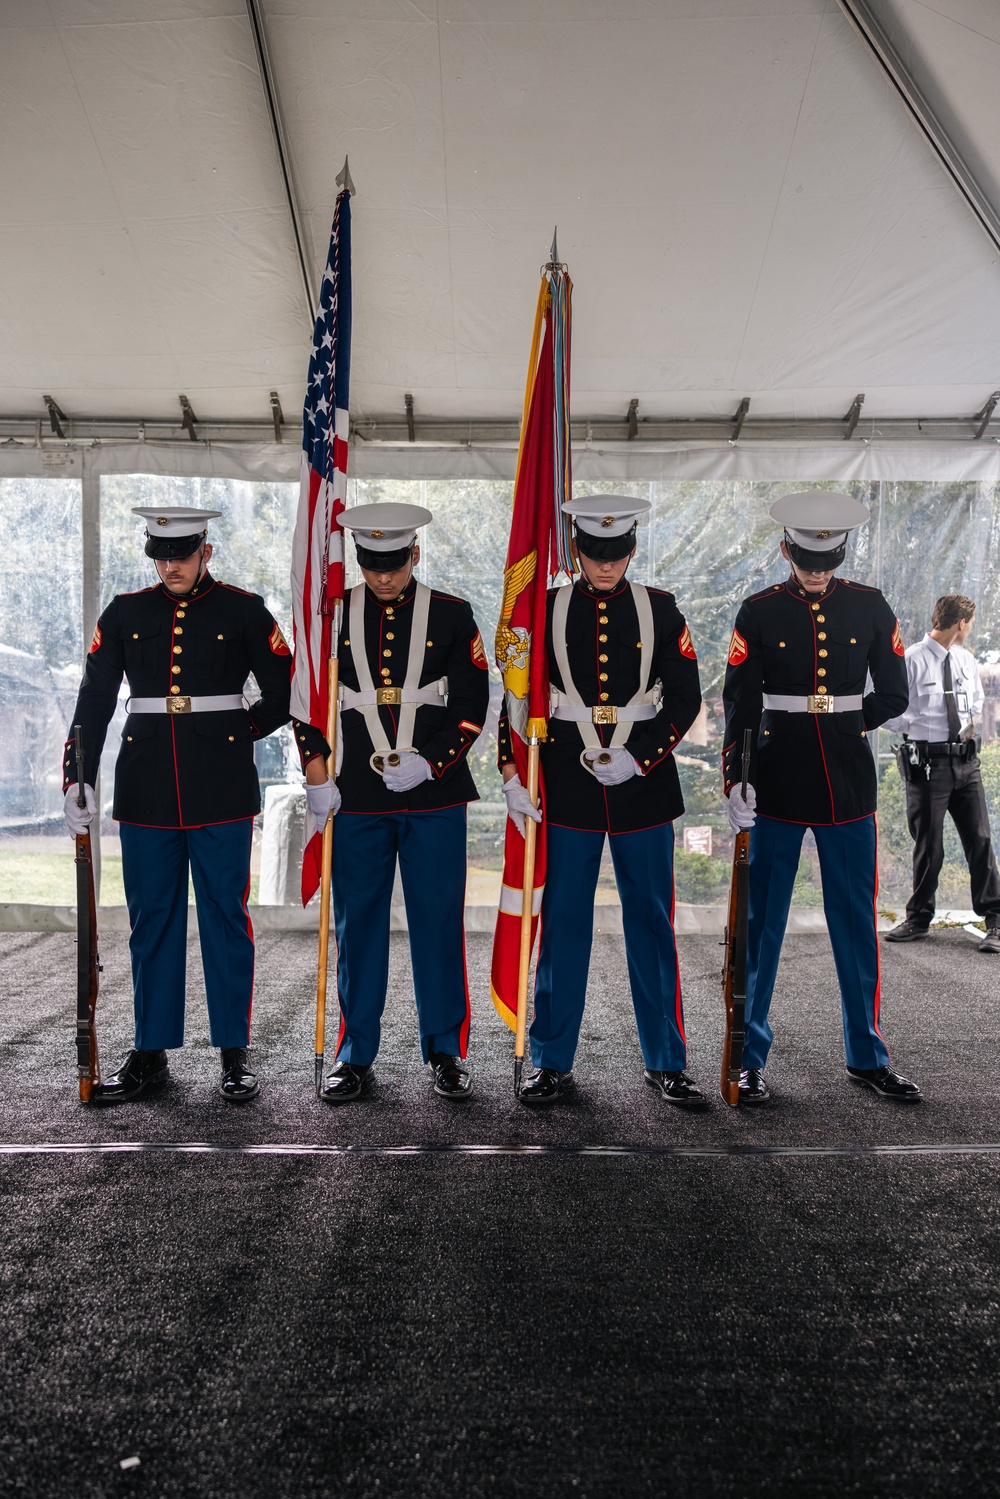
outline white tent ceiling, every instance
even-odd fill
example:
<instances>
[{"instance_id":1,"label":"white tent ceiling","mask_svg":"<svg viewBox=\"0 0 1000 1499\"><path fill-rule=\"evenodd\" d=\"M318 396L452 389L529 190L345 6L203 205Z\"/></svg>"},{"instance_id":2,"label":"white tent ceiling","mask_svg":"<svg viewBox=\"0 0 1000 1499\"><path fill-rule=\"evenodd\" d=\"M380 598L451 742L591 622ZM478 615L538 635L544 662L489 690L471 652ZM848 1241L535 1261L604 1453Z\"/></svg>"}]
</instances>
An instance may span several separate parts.
<instances>
[{"instance_id":1,"label":"white tent ceiling","mask_svg":"<svg viewBox=\"0 0 1000 1499\"><path fill-rule=\"evenodd\" d=\"M730 415L747 395L757 416L841 416L863 390L866 416L970 415L1000 383L1000 258L834 0L294 0L264 0L263 13L314 279L325 259L336 176L348 152L355 186L353 416L399 415L410 391L419 417L518 416L539 271L558 223L560 254L574 277L573 415L622 418L632 396L644 417ZM311 330L245 0L1 0L0 18L0 415L42 414L45 391L70 415L175 418L184 391L200 419L266 419L271 388L293 419L301 398ZM1000 9L995 0L879 0L872 7L993 203L1000 203Z\"/></svg>"}]
</instances>

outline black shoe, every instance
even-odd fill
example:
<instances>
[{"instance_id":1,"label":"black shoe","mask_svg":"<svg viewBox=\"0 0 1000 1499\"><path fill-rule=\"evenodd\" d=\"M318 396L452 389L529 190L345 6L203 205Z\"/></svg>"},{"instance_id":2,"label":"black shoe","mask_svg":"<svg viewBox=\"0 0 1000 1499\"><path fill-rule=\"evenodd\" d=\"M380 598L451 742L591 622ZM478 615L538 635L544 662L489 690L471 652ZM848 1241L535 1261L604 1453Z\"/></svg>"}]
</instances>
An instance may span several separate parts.
<instances>
[{"instance_id":1,"label":"black shoe","mask_svg":"<svg viewBox=\"0 0 1000 1499\"><path fill-rule=\"evenodd\" d=\"M165 1079L168 1073L168 1063L165 1049L155 1051L132 1049L118 1071L94 1089L92 1097L94 1102L109 1103L127 1101L138 1096L148 1087Z\"/></svg>"},{"instance_id":2,"label":"black shoe","mask_svg":"<svg viewBox=\"0 0 1000 1499\"><path fill-rule=\"evenodd\" d=\"M363 1083L372 1070L371 1066L360 1066L347 1062L339 1062L332 1070L320 1094L322 1100L331 1104L342 1104L357 1099L361 1094Z\"/></svg>"},{"instance_id":3,"label":"black shoe","mask_svg":"<svg viewBox=\"0 0 1000 1499\"><path fill-rule=\"evenodd\" d=\"M521 1102L532 1105L553 1103L562 1096L565 1089L572 1084L572 1072L562 1072L547 1068L542 1068L533 1072L521 1086L518 1095Z\"/></svg>"},{"instance_id":4,"label":"black shoe","mask_svg":"<svg viewBox=\"0 0 1000 1499\"><path fill-rule=\"evenodd\" d=\"M770 1090L767 1084L762 1070L757 1068L742 1069L738 1086L738 1098L740 1104L756 1104L766 1102L771 1096Z\"/></svg>"},{"instance_id":5,"label":"black shoe","mask_svg":"<svg viewBox=\"0 0 1000 1499\"><path fill-rule=\"evenodd\" d=\"M1000 953L1000 928L995 924L988 924L984 938L980 943L978 950L985 953Z\"/></svg>"},{"instance_id":6,"label":"black shoe","mask_svg":"<svg viewBox=\"0 0 1000 1499\"><path fill-rule=\"evenodd\" d=\"M644 1069L644 1079L646 1083L657 1090L667 1101L679 1106L689 1108L702 1108L705 1104L705 1098L695 1082L683 1071L661 1071Z\"/></svg>"},{"instance_id":7,"label":"black shoe","mask_svg":"<svg viewBox=\"0 0 1000 1499\"><path fill-rule=\"evenodd\" d=\"M242 1047L221 1049L222 1078L219 1087L222 1096L229 1101L242 1102L255 1097L259 1091L259 1084L256 1076L248 1064L247 1049Z\"/></svg>"},{"instance_id":8,"label":"black shoe","mask_svg":"<svg viewBox=\"0 0 1000 1499\"><path fill-rule=\"evenodd\" d=\"M908 942L928 937L928 926L916 922L910 918L906 918L904 921L890 931L883 934L883 939L888 942Z\"/></svg>"},{"instance_id":9,"label":"black shoe","mask_svg":"<svg viewBox=\"0 0 1000 1499\"><path fill-rule=\"evenodd\" d=\"M875 1069L859 1069L847 1067L847 1074L852 1081L871 1087L881 1097L895 1101L912 1102L919 1100L922 1095L919 1087L893 1071L887 1066Z\"/></svg>"},{"instance_id":10,"label":"black shoe","mask_svg":"<svg viewBox=\"0 0 1000 1499\"><path fill-rule=\"evenodd\" d=\"M443 1053L429 1052L429 1064L433 1070L434 1080L434 1092L438 1095L453 1101L469 1098L473 1091L473 1081L461 1058Z\"/></svg>"}]
</instances>

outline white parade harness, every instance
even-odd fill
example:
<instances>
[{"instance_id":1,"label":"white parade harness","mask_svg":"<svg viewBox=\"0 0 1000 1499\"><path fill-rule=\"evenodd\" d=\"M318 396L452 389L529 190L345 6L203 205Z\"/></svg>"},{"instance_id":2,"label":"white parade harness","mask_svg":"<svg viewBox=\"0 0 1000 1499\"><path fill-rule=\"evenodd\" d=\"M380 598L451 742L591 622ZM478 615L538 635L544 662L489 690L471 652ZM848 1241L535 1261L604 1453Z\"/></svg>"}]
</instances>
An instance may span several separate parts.
<instances>
[{"instance_id":1,"label":"white parade harness","mask_svg":"<svg viewBox=\"0 0 1000 1499\"><path fill-rule=\"evenodd\" d=\"M423 665L425 640L432 590L417 581L415 589L407 665L403 687L375 686L369 665L365 632L365 584L359 584L351 590L349 608L349 637L359 685L358 691L343 685L338 689L341 711L356 710L362 713L374 750L369 763L380 776L386 763L397 764L403 753L418 753L412 743L417 708L421 705L443 706L447 705L448 679L444 677L423 686L418 685ZM381 706L398 706L400 710L395 746L391 745L378 711Z\"/></svg>"},{"instance_id":2,"label":"white parade harness","mask_svg":"<svg viewBox=\"0 0 1000 1499\"><path fill-rule=\"evenodd\" d=\"M654 624L648 593L644 586L630 582L629 586L637 613L642 654L638 689L626 705L585 705L572 677L566 641L566 628L572 587L567 586L557 590L553 609L552 628L553 650L563 685L562 690L550 686L550 713L553 718L577 723L584 746L580 758L586 769L592 771L591 759L606 750L624 746L634 722L656 718L663 689L658 679L650 688L649 681L653 666ZM615 726L609 746L603 746L595 727L599 724Z\"/></svg>"}]
</instances>

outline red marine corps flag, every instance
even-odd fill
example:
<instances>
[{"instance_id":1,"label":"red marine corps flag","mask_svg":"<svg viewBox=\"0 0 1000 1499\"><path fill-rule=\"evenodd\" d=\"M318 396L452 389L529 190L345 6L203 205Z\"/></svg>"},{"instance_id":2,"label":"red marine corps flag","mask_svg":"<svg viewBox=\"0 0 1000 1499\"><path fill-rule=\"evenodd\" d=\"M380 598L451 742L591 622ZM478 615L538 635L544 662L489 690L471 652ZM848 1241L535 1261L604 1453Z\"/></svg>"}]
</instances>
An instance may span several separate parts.
<instances>
[{"instance_id":1,"label":"red marine corps flag","mask_svg":"<svg viewBox=\"0 0 1000 1499\"><path fill-rule=\"evenodd\" d=\"M500 618L496 638L496 660L503 677L512 751L519 777L538 806L545 801L538 768L538 744L547 734L549 679L546 645L546 594L550 577L572 570L569 520L560 507L571 495L569 419L570 305L572 285L565 266L558 263L555 238L549 263L544 269L537 307L528 372ZM523 1060L529 966L545 881L546 849L544 824L527 819L524 839L509 818L506 823L503 880L493 948L491 990L496 1010L515 1032L515 1092Z\"/></svg>"},{"instance_id":2,"label":"red marine corps flag","mask_svg":"<svg viewBox=\"0 0 1000 1499\"><path fill-rule=\"evenodd\" d=\"M351 313L350 197L353 190L346 158L335 205L329 253L322 282L305 394L300 496L293 541L291 568L294 653L291 690L291 716L320 729L330 746L329 775L335 777L338 680L337 648L344 591L344 543L339 517L345 508L348 452ZM302 879L303 905L321 888L316 1020L315 1084L318 1095L322 1087L329 936L333 825L330 817L321 834L307 808Z\"/></svg>"}]
</instances>

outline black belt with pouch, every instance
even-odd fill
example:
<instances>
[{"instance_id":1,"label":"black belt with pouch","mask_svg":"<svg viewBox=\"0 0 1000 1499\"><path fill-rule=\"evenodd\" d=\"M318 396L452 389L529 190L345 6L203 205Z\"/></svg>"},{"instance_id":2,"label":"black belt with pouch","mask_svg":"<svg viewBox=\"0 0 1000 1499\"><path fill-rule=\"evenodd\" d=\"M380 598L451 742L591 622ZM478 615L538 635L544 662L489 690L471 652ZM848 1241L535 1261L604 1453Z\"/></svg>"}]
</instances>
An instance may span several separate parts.
<instances>
[{"instance_id":1,"label":"black belt with pouch","mask_svg":"<svg viewBox=\"0 0 1000 1499\"><path fill-rule=\"evenodd\" d=\"M968 764L977 758L980 742L976 737L957 741L917 741L906 739L895 750L899 771L904 781L913 781L920 770L929 777L931 761L946 759Z\"/></svg>"}]
</instances>

